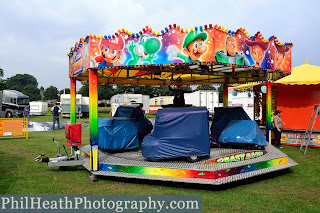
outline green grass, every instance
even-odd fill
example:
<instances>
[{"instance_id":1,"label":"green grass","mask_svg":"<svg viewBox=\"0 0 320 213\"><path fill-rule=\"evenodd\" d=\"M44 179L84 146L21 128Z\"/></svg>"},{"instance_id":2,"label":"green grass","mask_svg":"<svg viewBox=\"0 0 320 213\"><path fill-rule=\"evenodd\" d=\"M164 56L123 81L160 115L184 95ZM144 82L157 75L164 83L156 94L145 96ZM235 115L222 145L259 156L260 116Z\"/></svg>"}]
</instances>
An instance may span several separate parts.
<instances>
[{"instance_id":1,"label":"green grass","mask_svg":"<svg viewBox=\"0 0 320 213\"><path fill-rule=\"evenodd\" d=\"M52 141L52 136L63 145L65 141L64 130L48 132L29 132L29 139L0 139L0 194L122 194L143 194L147 195L154 194L174 194L179 195L198 194L202 195L203 203L203 212L319 212L320 202L320 148L309 148L307 154L299 153L298 147L286 146L281 150L298 163L296 167L221 186L202 185L141 180L107 177L99 177L99 181L95 183L91 182L88 177L90 173L82 167L74 167L67 171L61 171L57 168L48 168L47 164L34 162L34 158L40 153L50 157L56 154L56 146ZM83 129L82 134L83 145L89 144L89 129ZM30 121L51 121L52 117L50 114L42 117L32 117ZM104 110L99 112L99 118L109 114ZM84 123L88 122L88 118L84 119L80 118L79 122ZM150 115L151 119L155 117Z\"/></svg>"}]
</instances>

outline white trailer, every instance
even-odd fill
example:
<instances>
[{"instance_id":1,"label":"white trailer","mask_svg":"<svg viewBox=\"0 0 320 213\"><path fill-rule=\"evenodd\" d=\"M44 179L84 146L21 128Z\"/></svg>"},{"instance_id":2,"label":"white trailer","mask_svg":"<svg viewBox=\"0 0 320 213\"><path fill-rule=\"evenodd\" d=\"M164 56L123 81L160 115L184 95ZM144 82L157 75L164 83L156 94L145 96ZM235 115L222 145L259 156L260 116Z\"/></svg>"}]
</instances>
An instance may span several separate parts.
<instances>
[{"instance_id":1,"label":"white trailer","mask_svg":"<svg viewBox=\"0 0 320 213\"><path fill-rule=\"evenodd\" d=\"M89 104L90 100L89 102L89 97L82 97L81 100L81 111L84 117L89 117Z\"/></svg>"},{"instance_id":2,"label":"white trailer","mask_svg":"<svg viewBox=\"0 0 320 213\"><path fill-rule=\"evenodd\" d=\"M229 87L228 90L228 106L241 106L251 119L254 120L254 97L253 92L249 91L245 92L237 92L233 87Z\"/></svg>"},{"instance_id":3,"label":"white trailer","mask_svg":"<svg viewBox=\"0 0 320 213\"><path fill-rule=\"evenodd\" d=\"M203 106L207 108L209 112L209 116L212 118L214 113L214 109L215 107L219 107L219 91L217 90L201 90L191 93L186 93L184 94L185 102L186 105L190 104L197 107Z\"/></svg>"},{"instance_id":4,"label":"white trailer","mask_svg":"<svg viewBox=\"0 0 320 213\"><path fill-rule=\"evenodd\" d=\"M162 106L165 105L172 105L173 103L174 96L157 96L159 97L150 98L149 101L149 108L150 106L149 112L150 114L154 114L155 115L157 113L158 109L162 109Z\"/></svg>"},{"instance_id":5,"label":"white trailer","mask_svg":"<svg viewBox=\"0 0 320 213\"><path fill-rule=\"evenodd\" d=\"M30 105L30 115L35 116L33 115L38 115L42 116L46 114L48 111L48 103L46 102L37 101L33 101L29 103Z\"/></svg>"},{"instance_id":6,"label":"white trailer","mask_svg":"<svg viewBox=\"0 0 320 213\"><path fill-rule=\"evenodd\" d=\"M114 115L118 107L122 105L130 105L143 103L143 108L147 114L148 112L149 114L149 99L150 99L149 95L135 94L118 94L113 96L112 96L110 100L111 104L111 110L112 116Z\"/></svg>"},{"instance_id":7,"label":"white trailer","mask_svg":"<svg viewBox=\"0 0 320 213\"><path fill-rule=\"evenodd\" d=\"M80 94L76 94L76 116L80 115L81 117L84 116L88 116L89 114L89 97L84 97ZM70 94L61 94L60 99L60 104L62 111L62 113L61 113L63 117L70 117Z\"/></svg>"}]
</instances>

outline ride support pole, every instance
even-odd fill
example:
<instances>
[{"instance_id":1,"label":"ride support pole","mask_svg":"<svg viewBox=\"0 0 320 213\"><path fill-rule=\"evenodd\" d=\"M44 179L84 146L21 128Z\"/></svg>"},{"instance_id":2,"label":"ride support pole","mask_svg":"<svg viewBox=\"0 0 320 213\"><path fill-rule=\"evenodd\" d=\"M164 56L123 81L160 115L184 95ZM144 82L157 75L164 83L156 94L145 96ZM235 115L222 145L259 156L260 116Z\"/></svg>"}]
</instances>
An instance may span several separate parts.
<instances>
[{"instance_id":1,"label":"ride support pole","mask_svg":"<svg viewBox=\"0 0 320 213\"><path fill-rule=\"evenodd\" d=\"M267 128L266 135L266 141L271 144L271 98L272 100L271 93L271 82L269 79L267 82L267 86L266 103L266 130Z\"/></svg>"},{"instance_id":2,"label":"ride support pole","mask_svg":"<svg viewBox=\"0 0 320 213\"><path fill-rule=\"evenodd\" d=\"M72 124L76 123L76 79L72 78L70 78L70 119Z\"/></svg>"},{"instance_id":3,"label":"ride support pole","mask_svg":"<svg viewBox=\"0 0 320 213\"><path fill-rule=\"evenodd\" d=\"M223 85L223 107L228 107L228 86L225 82Z\"/></svg>"},{"instance_id":4,"label":"ride support pole","mask_svg":"<svg viewBox=\"0 0 320 213\"><path fill-rule=\"evenodd\" d=\"M90 128L90 170L93 171L98 171L98 119L98 79L97 70L95 69L90 69L89 74L89 108Z\"/></svg>"}]
</instances>

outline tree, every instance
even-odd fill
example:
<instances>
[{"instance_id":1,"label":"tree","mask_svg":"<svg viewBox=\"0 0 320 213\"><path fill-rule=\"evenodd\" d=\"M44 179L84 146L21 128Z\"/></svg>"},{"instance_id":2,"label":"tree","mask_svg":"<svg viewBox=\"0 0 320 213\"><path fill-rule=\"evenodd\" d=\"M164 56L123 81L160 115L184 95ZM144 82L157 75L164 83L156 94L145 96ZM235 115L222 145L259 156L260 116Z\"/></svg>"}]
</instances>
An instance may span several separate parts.
<instances>
[{"instance_id":1,"label":"tree","mask_svg":"<svg viewBox=\"0 0 320 213\"><path fill-rule=\"evenodd\" d=\"M39 89L33 85L30 84L25 87L24 88L23 92L24 94L29 96L30 101L32 101L41 100L40 89Z\"/></svg>"},{"instance_id":2,"label":"tree","mask_svg":"<svg viewBox=\"0 0 320 213\"><path fill-rule=\"evenodd\" d=\"M104 99L107 100L111 98L114 94L117 94L113 88L112 86L100 85L98 85L98 99L100 100ZM89 83L85 82L80 83L83 85L79 90L78 93L83 95L84 96L88 97L89 95ZM121 88L121 92L119 93L123 93L123 86Z\"/></svg>"},{"instance_id":3,"label":"tree","mask_svg":"<svg viewBox=\"0 0 320 213\"><path fill-rule=\"evenodd\" d=\"M153 88L153 92L151 96L150 94L150 98L160 96L172 96L174 95L169 88L170 87L166 87L162 86L160 87L151 87Z\"/></svg>"},{"instance_id":4,"label":"tree","mask_svg":"<svg viewBox=\"0 0 320 213\"><path fill-rule=\"evenodd\" d=\"M44 95L45 100L51 100L58 99L58 89L55 87L53 86L48 87L46 90L45 88Z\"/></svg>"},{"instance_id":5,"label":"tree","mask_svg":"<svg viewBox=\"0 0 320 213\"><path fill-rule=\"evenodd\" d=\"M66 88L61 90L60 89L59 94L70 94L70 89L68 88Z\"/></svg>"},{"instance_id":6,"label":"tree","mask_svg":"<svg viewBox=\"0 0 320 213\"><path fill-rule=\"evenodd\" d=\"M17 85L15 85L12 87L7 89L14 90L21 92L24 91Z\"/></svg>"},{"instance_id":7,"label":"tree","mask_svg":"<svg viewBox=\"0 0 320 213\"><path fill-rule=\"evenodd\" d=\"M7 86L5 82L0 82L0 91L7 89Z\"/></svg>"},{"instance_id":8,"label":"tree","mask_svg":"<svg viewBox=\"0 0 320 213\"><path fill-rule=\"evenodd\" d=\"M131 93L134 93L134 90L135 86L119 86L115 88L114 93L115 94Z\"/></svg>"},{"instance_id":9,"label":"tree","mask_svg":"<svg viewBox=\"0 0 320 213\"><path fill-rule=\"evenodd\" d=\"M146 95L149 95L150 97L151 98L159 96L173 96L174 94L170 91L168 87L162 87L164 86L159 87L143 86L119 86L115 88L111 86L99 85L98 86L98 99L100 100L104 99L106 100L110 99L113 95L119 94L130 93ZM82 83L83 86L79 89L78 93L83 95L84 96L89 96L89 84L87 83ZM185 86L181 88L186 91L192 91L191 87Z\"/></svg>"},{"instance_id":10,"label":"tree","mask_svg":"<svg viewBox=\"0 0 320 213\"><path fill-rule=\"evenodd\" d=\"M35 86L36 88L38 85L37 79L33 76L28 74L18 74L16 75L11 77L6 80L7 87L10 89L13 89L13 87L17 88L18 86L19 90L19 91L23 91L25 86L29 85L30 84Z\"/></svg>"},{"instance_id":11,"label":"tree","mask_svg":"<svg viewBox=\"0 0 320 213\"><path fill-rule=\"evenodd\" d=\"M137 86L132 89L134 89L134 93L136 94L149 95L151 97L155 96L154 95L154 87L144 86Z\"/></svg>"},{"instance_id":12,"label":"tree","mask_svg":"<svg viewBox=\"0 0 320 213\"><path fill-rule=\"evenodd\" d=\"M1 91L7 88L7 87L6 83L2 80L2 78L4 75L4 71L0 66L0 89Z\"/></svg>"},{"instance_id":13,"label":"tree","mask_svg":"<svg viewBox=\"0 0 320 213\"><path fill-rule=\"evenodd\" d=\"M0 66L0 77L3 77L4 75L4 71Z\"/></svg>"},{"instance_id":14,"label":"tree","mask_svg":"<svg viewBox=\"0 0 320 213\"><path fill-rule=\"evenodd\" d=\"M82 96L88 97L89 95L89 83L85 82L81 82L81 83L83 86L79 89L78 93L81 94L82 94Z\"/></svg>"},{"instance_id":15,"label":"tree","mask_svg":"<svg viewBox=\"0 0 320 213\"><path fill-rule=\"evenodd\" d=\"M98 85L98 99L101 100L108 100L112 97L114 93L114 88L113 90L112 86L100 85Z\"/></svg>"}]
</instances>

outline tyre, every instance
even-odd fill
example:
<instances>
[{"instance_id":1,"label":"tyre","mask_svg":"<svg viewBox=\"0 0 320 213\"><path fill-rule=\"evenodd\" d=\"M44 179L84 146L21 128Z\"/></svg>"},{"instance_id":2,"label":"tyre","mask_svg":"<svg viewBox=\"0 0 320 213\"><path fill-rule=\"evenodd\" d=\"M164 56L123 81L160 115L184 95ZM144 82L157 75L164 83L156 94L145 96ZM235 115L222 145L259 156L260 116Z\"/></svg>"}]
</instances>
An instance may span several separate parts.
<instances>
[{"instance_id":1,"label":"tyre","mask_svg":"<svg viewBox=\"0 0 320 213\"><path fill-rule=\"evenodd\" d=\"M191 156L186 158L188 162L189 162L193 163L198 161L202 158L200 156Z\"/></svg>"},{"instance_id":2,"label":"tyre","mask_svg":"<svg viewBox=\"0 0 320 213\"><path fill-rule=\"evenodd\" d=\"M13 117L13 113L11 111L7 111L6 114L6 118L12 118Z\"/></svg>"}]
</instances>

